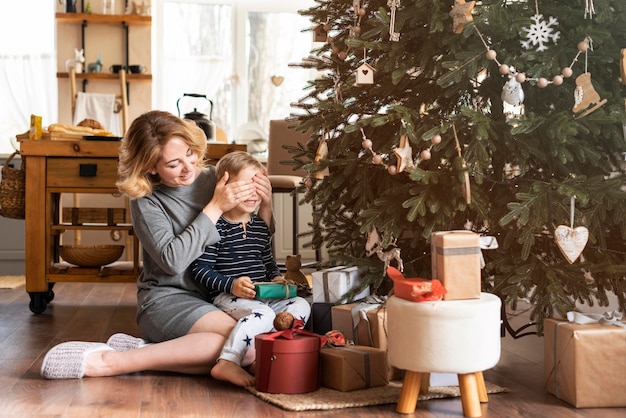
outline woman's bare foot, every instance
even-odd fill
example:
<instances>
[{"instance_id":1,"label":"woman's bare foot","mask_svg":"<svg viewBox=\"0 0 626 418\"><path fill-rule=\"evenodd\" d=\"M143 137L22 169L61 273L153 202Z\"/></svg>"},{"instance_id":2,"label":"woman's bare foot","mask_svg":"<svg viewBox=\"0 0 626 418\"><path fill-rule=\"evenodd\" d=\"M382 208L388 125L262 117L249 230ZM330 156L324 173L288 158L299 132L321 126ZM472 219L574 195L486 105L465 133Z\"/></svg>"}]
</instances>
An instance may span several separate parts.
<instances>
[{"instance_id":1,"label":"woman's bare foot","mask_svg":"<svg viewBox=\"0 0 626 418\"><path fill-rule=\"evenodd\" d=\"M255 378L234 362L222 359L221 358L211 370L211 376L218 380L226 381L242 387L251 386L255 384Z\"/></svg>"}]
</instances>

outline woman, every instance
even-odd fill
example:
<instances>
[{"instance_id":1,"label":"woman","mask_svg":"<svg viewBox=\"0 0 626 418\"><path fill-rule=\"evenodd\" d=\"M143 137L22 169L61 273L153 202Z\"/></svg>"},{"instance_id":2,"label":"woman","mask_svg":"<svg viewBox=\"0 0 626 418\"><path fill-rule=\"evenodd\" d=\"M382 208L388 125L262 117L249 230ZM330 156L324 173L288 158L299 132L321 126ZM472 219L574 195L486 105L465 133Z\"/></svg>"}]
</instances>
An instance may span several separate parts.
<instances>
[{"instance_id":1,"label":"woman","mask_svg":"<svg viewBox=\"0 0 626 418\"><path fill-rule=\"evenodd\" d=\"M200 374L209 373L235 323L232 318L207 301L207 291L193 281L188 270L189 265L202 254L205 247L220 240L215 224L222 214L240 204L256 193L262 200L258 214L270 226L272 221L271 188L267 175L256 175L251 180L228 183L228 174L217 182L214 167L202 167L206 146L206 138L202 130L193 123L162 111L149 111L134 120L122 142L120 153L118 189L129 197L133 228L143 248L143 269L138 279L137 320L143 339L121 334L113 335L107 343L69 342L57 345L47 353L41 368L42 376L52 379L110 376L147 370ZM242 364L251 364L255 353L250 351Z\"/></svg>"}]
</instances>

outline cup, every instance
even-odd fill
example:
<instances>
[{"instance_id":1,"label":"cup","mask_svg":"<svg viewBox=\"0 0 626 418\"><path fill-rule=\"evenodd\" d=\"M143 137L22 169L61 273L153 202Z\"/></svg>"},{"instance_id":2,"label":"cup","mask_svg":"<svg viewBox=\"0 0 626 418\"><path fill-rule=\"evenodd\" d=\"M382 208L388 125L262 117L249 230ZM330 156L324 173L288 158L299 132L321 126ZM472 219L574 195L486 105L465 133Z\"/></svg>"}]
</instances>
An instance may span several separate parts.
<instances>
[{"instance_id":1,"label":"cup","mask_svg":"<svg viewBox=\"0 0 626 418\"><path fill-rule=\"evenodd\" d=\"M114 64L109 67L110 72L113 73L119 73L122 69L126 69L127 68L123 65L119 64Z\"/></svg>"},{"instance_id":2,"label":"cup","mask_svg":"<svg viewBox=\"0 0 626 418\"><path fill-rule=\"evenodd\" d=\"M129 67L128 68L130 73L132 73L137 74L146 72L146 67L142 65L129 65Z\"/></svg>"}]
</instances>

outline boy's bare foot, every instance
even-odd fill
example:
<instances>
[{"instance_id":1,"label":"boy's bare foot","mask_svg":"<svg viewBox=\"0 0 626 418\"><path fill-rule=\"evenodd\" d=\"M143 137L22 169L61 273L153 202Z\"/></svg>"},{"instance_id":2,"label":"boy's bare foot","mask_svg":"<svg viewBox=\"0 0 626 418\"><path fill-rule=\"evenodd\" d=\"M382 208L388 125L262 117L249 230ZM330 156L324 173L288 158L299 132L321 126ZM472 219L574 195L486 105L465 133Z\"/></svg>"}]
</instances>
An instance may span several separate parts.
<instances>
[{"instance_id":1,"label":"boy's bare foot","mask_svg":"<svg viewBox=\"0 0 626 418\"><path fill-rule=\"evenodd\" d=\"M226 381L242 387L251 386L255 384L255 378L234 362L222 359L221 358L211 370L211 376L218 380Z\"/></svg>"}]
</instances>

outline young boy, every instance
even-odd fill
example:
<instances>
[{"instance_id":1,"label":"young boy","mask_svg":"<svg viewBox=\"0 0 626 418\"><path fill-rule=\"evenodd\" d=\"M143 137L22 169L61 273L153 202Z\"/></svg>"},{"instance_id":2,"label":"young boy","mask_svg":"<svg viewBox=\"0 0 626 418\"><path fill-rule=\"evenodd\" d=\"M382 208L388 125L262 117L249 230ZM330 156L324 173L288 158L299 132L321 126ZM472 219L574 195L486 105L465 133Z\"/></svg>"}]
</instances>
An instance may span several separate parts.
<instances>
[{"instance_id":1,"label":"young boy","mask_svg":"<svg viewBox=\"0 0 626 418\"><path fill-rule=\"evenodd\" d=\"M267 225L255 212L262 201L256 193L252 193L250 197L222 215L216 224L221 240L216 244L205 247L205 251L191 266L192 277L200 284L209 290L209 301L238 321L224 345L216 366L211 370L211 374L215 379L227 381L240 386L254 386L254 377L240 366L246 353L253 347L255 335L271 331L276 313L286 311L301 319L306 323L310 314L310 305L305 299L298 297L287 299L255 299L254 282L269 281L282 277L272 254L270 230ZM234 151L221 158L216 167L218 181L227 173L229 182L251 180L254 175L265 171L263 165L247 152Z\"/></svg>"}]
</instances>

